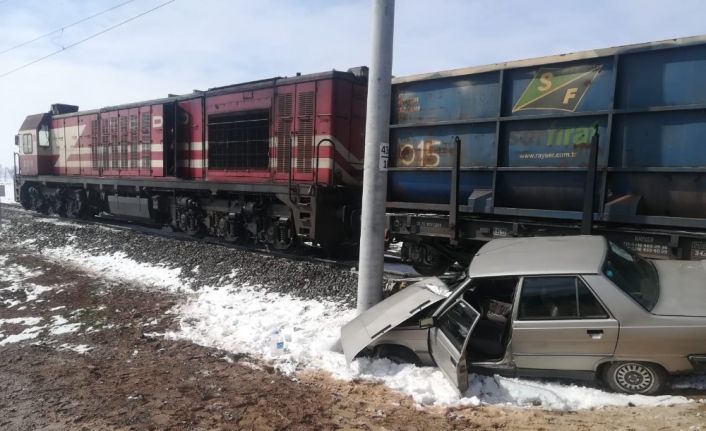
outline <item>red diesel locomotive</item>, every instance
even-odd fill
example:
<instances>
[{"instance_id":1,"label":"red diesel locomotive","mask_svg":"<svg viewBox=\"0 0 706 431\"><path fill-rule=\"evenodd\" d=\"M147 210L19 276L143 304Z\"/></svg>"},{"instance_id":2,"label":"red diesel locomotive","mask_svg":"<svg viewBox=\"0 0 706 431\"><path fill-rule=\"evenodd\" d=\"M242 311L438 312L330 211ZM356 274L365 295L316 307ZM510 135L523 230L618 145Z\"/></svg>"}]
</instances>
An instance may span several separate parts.
<instances>
[{"instance_id":1,"label":"red diesel locomotive","mask_svg":"<svg viewBox=\"0 0 706 431\"><path fill-rule=\"evenodd\" d=\"M312 242L330 250L357 241L363 164L367 68L358 68L343 72L336 71L251 82L90 111L79 111L77 106L57 104L47 113L27 116L16 138L18 174L15 186L17 199L25 208L70 217L89 217L102 213L124 218L166 224L195 236L207 234L228 240L264 243L283 250L298 242Z\"/></svg>"}]
</instances>

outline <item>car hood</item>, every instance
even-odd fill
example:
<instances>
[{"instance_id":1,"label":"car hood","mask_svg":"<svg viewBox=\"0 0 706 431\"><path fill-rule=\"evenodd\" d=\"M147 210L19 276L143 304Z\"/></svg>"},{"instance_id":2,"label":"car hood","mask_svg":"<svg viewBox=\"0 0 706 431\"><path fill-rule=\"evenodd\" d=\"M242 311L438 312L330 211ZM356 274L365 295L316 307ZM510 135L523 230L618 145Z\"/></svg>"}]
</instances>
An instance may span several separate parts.
<instances>
[{"instance_id":1,"label":"car hood","mask_svg":"<svg viewBox=\"0 0 706 431\"><path fill-rule=\"evenodd\" d=\"M666 261L653 261L659 275L660 285L660 292L658 301L652 311L653 314L662 315L685 316L706 316L706 261Z\"/></svg>"},{"instance_id":2,"label":"car hood","mask_svg":"<svg viewBox=\"0 0 706 431\"><path fill-rule=\"evenodd\" d=\"M343 327L341 331L341 339L343 350L348 364L373 341L419 312L445 299L450 293L449 289L439 278L428 278L408 286L362 313Z\"/></svg>"}]
</instances>

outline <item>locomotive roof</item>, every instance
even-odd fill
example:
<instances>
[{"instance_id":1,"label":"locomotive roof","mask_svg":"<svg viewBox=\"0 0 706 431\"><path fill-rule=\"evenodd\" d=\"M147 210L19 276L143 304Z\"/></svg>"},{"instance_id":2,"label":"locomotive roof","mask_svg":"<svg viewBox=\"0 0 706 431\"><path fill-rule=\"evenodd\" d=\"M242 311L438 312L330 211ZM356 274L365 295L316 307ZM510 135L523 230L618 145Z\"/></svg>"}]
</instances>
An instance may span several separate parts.
<instances>
[{"instance_id":1,"label":"locomotive roof","mask_svg":"<svg viewBox=\"0 0 706 431\"><path fill-rule=\"evenodd\" d=\"M22 131L31 130L35 130L43 123L44 119L48 114L46 113L39 114L35 114L27 116L23 122L19 130Z\"/></svg>"},{"instance_id":2,"label":"locomotive roof","mask_svg":"<svg viewBox=\"0 0 706 431\"><path fill-rule=\"evenodd\" d=\"M392 85L420 81L448 78L496 71L505 69L529 67L557 63L611 56L618 54L665 49L669 48L701 44L706 43L706 34L691 37L670 39L659 41L613 47L609 48L591 50L513 61L443 71L419 74L402 77L393 78Z\"/></svg>"},{"instance_id":3,"label":"locomotive roof","mask_svg":"<svg viewBox=\"0 0 706 431\"><path fill-rule=\"evenodd\" d=\"M351 72L331 70L330 71L287 77L277 77L229 85L210 88L204 91L195 90L191 93L180 95L170 95L169 97L139 101L125 104L109 106L90 110L84 110L76 112L51 116L54 118L63 118L117 110L133 108L148 105L195 99L204 96L212 96L240 91L256 90L271 87L275 85L286 84L293 84L303 82L307 82L315 80L335 78L353 80L365 80L366 78L358 76ZM29 116L26 121L33 116Z\"/></svg>"}]
</instances>

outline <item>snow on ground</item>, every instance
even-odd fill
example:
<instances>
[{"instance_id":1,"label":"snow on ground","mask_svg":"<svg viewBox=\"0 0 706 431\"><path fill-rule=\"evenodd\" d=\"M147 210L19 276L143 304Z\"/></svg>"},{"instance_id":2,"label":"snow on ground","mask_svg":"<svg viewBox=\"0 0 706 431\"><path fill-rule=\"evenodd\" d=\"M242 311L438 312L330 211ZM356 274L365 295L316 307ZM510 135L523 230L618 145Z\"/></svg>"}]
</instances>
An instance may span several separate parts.
<instances>
[{"instance_id":1,"label":"snow on ground","mask_svg":"<svg viewBox=\"0 0 706 431\"><path fill-rule=\"evenodd\" d=\"M286 295L260 292L256 287L221 286L202 289L177 310L180 316L180 332L165 334L169 338L190 340L199 344L238 353L250 353L273 361L280 370L290 373L302 368L324 369L337 378L349 380L360 378L381 382L412 397L421 404L451 406L498 404L514 406L541 406L549 409L566 410L585 409L605 406L650 405L666 405L689 402L686 398L679 396L663 396L655 397L614 394L597 389L573 385L474 375L470 376L470 387L462 397L437 368L395 364L385 359L358 359L348 368L341 352L339 340L340 328L355 315L355 311L327 301L306 301ZM285 341L285 352L279 355L273 345L277 339L272 335L274 330L279 330Z\"/></svg>"},{"instance_id":2,"label":"snow on ground","mask_svg":"<svg viewBox=\"0 0 706 431\"><path fill-rule=\"evenodd\" d=\"M0 197L0 202L5 203L14 203L14 184L11 180L9 181L4 181L0 182L0 185L4 185L5 187L5 195L4 197Z\"/></svg>"},{"instance_id":3,"label":"snow on ground","mask_svg":"<svg viewBox=\"0 0 706 431\"><path fill-rule=\"evenodd\" d=\"M9 294L16 299L6 299L0 302L6 308L11 308L35 301L42 301L39 298L42 294L57 288L59 286L44 286L33 283L30 280L42 274L42 272L30 269L22 265L7 263L7 257L0 255L0 281L5 287L0 288L0 292Z\"/></svg>"},{"instance_id":4,"label":"snow on ground","mask_svg":"<svg viewBox=\"0 0 706 431\"><path fill-rule=\"evenodd\" d=\"M94 349L92 347L85 344L74 345L66 343L65 343L58 346L58 350L63 350L72 351L79 354L85 354Z\"/></svg>"},{"instance_id":5,"label":"snow on ground","mask_svg":"<svg viewBox=\"0 0 706 431\"><path fill-rule=\"evenodd\" d=\"M60 335L77 331L81 325L77 323L69 323L66 319L58 315L54 315L50 321L43 325L41 323L47 320L40 317L25 317L5 319L0 319L0 331L2 330L4 325L18 325L24 327L20 333L6 336L0 332L0 346L2 346L36 338L45 331L52 335Z\"/></svg>"},{"instance_id":6,"label":"snow on ground","mask_svg":"<svg viewBox=\"0 0 706 431\"><path fill-rule=\"evenodd\" d=\"M86 227L86 226L76 223L55 218L49 217L44 217L36 216L35 221L39 223L46 223L55 225L60 226L70 227L78 229L82 229Z\"/></svg>"},{"instance_id":7,"label":"snow on ground","mask_svg":"<svg viewBox=\"0 0 706 431\"><path fill-rule=\"evenodd\" d=\"M105 277L136 283L174 293L187 293L185 302L172 311L178 315L180 327L178 331L165 334L149 334L149 336L189 340L198 344L237 353L246 353L274 362L277 368L288 374L303 369L318 369L327 371L340 380L365 379L382 382L389 387L411 396L420 404L450 406L493 404L516 406L540 406L547 409L567 410L584 409L606 406L647 405L665 405L689 402L684 396L653 397L615 394L588 387L509 378L471 375L467 392L460 396L437 368L395 364L385 359L358 359L348 367L341 351L339 336L341 327L356 315L354 310L326 300L304 300L288 295L265 292L256 286L240 286L227 279L222 286L204 286L195 292L187 275L179 269L136 262L120 252L109 255L88 255L69 246L42 250L45 254L93 271ZM53 322L44 326L30 326L10 341L6 338L0 344L32 338L44 329L60 333L72 330L68 323L54 316ZM679 380L681 387L702 387L706 384L697 377ZM15 278L24 275L21 269L15 268L11 272ZM284 341L284 350L277 349L277 341ZM0 256L0 268L5 263Z\"/></svg>"},{"instance_id":8,"label":"snow on ground","mask_svg":"<svg viewBox=\"0 0 706 431\"><path fill-rule=\"evenodd\" d=\"M42 249L42 253L51 258L74 264L84 270L92 272L108 279L139 283L146 286L175 293L192 290L190 282L180 277L182 272L179 268L175 269L162 265L154 265L138 262L127 257L126 253L118 252L111 254L99 255L86 253L68 245L63 247Z\"/></svg>"}]
</instances>

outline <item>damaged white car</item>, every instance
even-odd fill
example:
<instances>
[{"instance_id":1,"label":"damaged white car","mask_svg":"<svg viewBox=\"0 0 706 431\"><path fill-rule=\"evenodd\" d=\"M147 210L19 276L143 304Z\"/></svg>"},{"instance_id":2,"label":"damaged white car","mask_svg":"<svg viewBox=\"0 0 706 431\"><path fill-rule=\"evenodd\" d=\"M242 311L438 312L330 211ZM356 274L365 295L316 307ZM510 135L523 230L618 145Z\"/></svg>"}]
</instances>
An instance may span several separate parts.
<instances>
[{"instance_id":1,"label":"damaged white car","mask_svg":"<svg viewBox=\"0 0 706 431\"><path fill-rule=\"evenodd\" d=\"M348 362L361 355L371 355L419 365L436 365L463 392L468 386L468 371L514 376L602 380L613 390L626 393L657 394L665 388L671 375L706 370L706 261L648 261L598 236L518 238L491 241L478 251L471 264L466 279L452 290L437 278L422 280L391 296L360 315L342 328L342 346Z\"/></svg>"}]
</instances>

